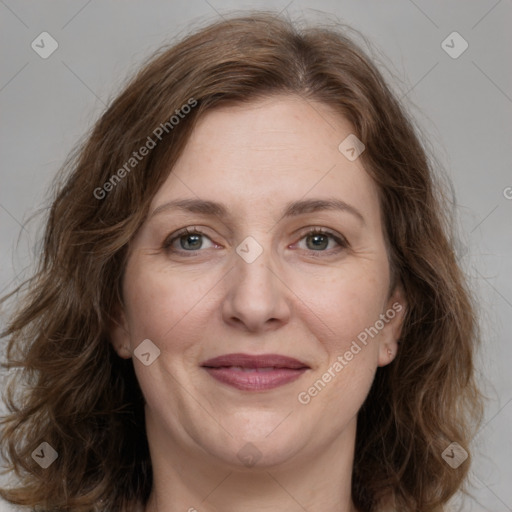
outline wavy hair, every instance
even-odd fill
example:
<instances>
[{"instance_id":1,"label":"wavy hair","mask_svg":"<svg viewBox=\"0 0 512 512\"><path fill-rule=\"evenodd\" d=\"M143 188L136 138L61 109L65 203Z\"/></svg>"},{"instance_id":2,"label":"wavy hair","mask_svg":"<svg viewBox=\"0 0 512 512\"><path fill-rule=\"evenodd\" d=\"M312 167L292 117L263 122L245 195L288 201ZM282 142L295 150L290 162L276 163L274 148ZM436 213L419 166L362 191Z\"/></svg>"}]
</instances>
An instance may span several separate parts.
<instances>
[{"instance_id":1,"label":"wavy hair","mask_svg":"<svg viewBox=\"0 0 512 512\"><path fill-rule=\"evenodd\" d=\"M114 352L108 334L117 310L123 305L121 287L128 246L147 215L151 199L168 176L199 119L217 105L242 103L276 94L291 94L328 105L352 124L355 134L367 147L360 160L377 185L394 282L403 285L407 305L397 358L389 365L377 369L375 380L358 416L352 490L354 503L361 512L377 512L388 502L401 511L437 512L464 485L470 461L453 470L442 458L442 452L454 441L467 448L481 418L482 400L475 379L473 362L479 338L475 309L465 277L454 253L447 201L424 143L414 122L370 57L351 36L347 27L301 26L272 13L256 12L208 24L174 44L160 49L111 103L75 152L68 158L56 180L36 272L2 300L16 298L16 308L1 336L7 339L7 366L13 373L5 400L9 410L2 418L0 446L8 470L17 480L0 491L0 495L12 503L49 511L128 511L146 503L152 486L152 471L144 423L144 401L130 360L123 360ZM44 470L30 456L41 442L48 442L58 453L58 459ZM150 136L156 144L145 157L133 162L134 153L147 144ZM195 106L176 123L168 121L187 104Z\"/></svg>"}]
</instances>

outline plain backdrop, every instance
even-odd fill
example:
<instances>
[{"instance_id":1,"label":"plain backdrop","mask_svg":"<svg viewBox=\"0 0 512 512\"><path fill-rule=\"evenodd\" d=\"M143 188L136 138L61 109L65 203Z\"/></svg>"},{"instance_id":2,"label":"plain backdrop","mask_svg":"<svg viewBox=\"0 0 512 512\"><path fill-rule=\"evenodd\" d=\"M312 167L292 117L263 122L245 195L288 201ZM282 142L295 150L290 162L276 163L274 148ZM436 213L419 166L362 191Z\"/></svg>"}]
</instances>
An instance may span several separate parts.
<instances>
[{"instance_id":1,"label":"plain backdrop","mask_svg":"<svg viewBox=\"0 0 512 512\"><path fill-rule=\"evenodd\" d=\"M488 398L485 420L470 449L475 459L470 475L473 497L464 502L463 511L512 512L512 444L510 434L512 423L512 388L510 379L512 315L512 79L510 51L512 47L512 0L431 1L411 0L374 1L294 0L264 1L190 0L186 2L87 0L38 1L0 0L0 92L1 118L0 157L0 295L7 292L28 275L37 251L43 216L49 184L69 152L92 125L129 76L159 47L185 35L192 29L237 10L264 9L280 12L292 18L323 22L333 20L345 23L362 32L371 42L379 65L412 113L452 181L459 237L456 250L477 297L482 323L483 343L477 369ZM44 60L31 46L46 31L58 44L57 50ZM10 506L0 504L0 510L13 510Z\"/></svg>"}]
</instances>

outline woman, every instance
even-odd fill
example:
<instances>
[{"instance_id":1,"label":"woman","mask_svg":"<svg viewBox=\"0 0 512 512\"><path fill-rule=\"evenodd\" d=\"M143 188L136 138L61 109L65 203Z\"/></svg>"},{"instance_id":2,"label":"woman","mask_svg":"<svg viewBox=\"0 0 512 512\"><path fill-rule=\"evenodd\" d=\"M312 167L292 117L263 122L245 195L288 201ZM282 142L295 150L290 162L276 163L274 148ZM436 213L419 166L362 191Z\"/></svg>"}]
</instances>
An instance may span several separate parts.
<instances>
[{"instance_id":1,"label":"woman","mask_svg":"<svg viewBox=\"0 0 512 512\"><path fill-rule=\"evenodd\" d=\"M49 215L39 271L28 283L25 300L7 327L9 367L21 369L11 387L10 414L3 419L2 451L20 481L0 494L10 502L44 510L245 511L439 511L463 484L469 468L468 445L480 416L481 402L472 371L477 332L472 304L452 247L445 209L429 161L409 118L365 53L341 31L316 28L302 30L273 14L260 13L214 23L158 54L144 67L101 117L87 141L66 167Z\"/></svg>"}]
</instances>

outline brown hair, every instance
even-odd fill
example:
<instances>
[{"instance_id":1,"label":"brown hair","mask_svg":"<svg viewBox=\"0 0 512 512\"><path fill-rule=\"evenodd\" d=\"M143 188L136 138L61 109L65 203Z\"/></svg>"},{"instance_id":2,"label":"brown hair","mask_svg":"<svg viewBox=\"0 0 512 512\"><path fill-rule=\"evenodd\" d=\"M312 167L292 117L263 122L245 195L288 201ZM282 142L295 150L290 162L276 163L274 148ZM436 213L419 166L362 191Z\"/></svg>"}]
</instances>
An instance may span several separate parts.
<instances>
[{"instance_id":1,"label":"brown hair","mask_svg":"<svg viewBox=\"0 0 512 512\"><path fill-rule=\"evenodd\" d=\"M474 307L453 250L446 206L433 174L433 166L411 120L365 52L341 30L319 27L301 28L278 16L262 12L216 22L157 53L104 112L85 142L64 165L46 225L42 254L36 274L2 300L24 291L24 298L2 335L9 337L7 355L10 367L22 369L14 373L7 401L10 412L2 420L1 450L19 482L0 493L9 502L52 510L132 510L136 503L146 503L153 482L144 424L143 399L130 361L117 357L107 336L115 311L122 305L121 284L129 242L144 221L151 200L174 165L199 118L216 106L282 93L322 102L350 121L366 148L360 159L378 186L391 266L396 280L402 284L408 304L397 357L392 364L378 369L372 388L358 415L356 446L352 483L353 501L361 512L381 511L381 502L390 495L397 510L437 511L462 485L469 468L469 460L453 470L440 455L454 440L466 449L481 416L481 398L474 379L473 357L478 338ZM39 468L30 455L43 440L58 452L58 458L48 469ZM149 142L158 126L168 128L145 158L126 166L134 152ZM167 121L186 104L195 106L175 124Z\"/></svg>"}]
</instances>

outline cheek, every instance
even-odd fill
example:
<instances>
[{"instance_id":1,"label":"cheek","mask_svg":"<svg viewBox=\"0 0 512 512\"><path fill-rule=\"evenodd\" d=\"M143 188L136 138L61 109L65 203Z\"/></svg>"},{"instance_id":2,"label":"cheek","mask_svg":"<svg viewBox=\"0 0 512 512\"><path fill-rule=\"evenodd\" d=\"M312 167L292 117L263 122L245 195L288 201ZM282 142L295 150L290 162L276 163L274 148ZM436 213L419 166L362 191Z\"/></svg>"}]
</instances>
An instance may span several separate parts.
<instances>
[{"instance_id":1,"label":"cheek","mask_svg":"<svg viewBox=\"0 0 512 512\"><path fill-rule=\"evenodd\" d=\"M297 296L304 300L296 301L301 308L300 316L308 319L310 326L315 324L318 334L318 338L323 340L324 345L332 357L334 352L343 353L350 347L351 341L355 340L378 320L387 297L388 276L385 264L378 264L374 263L365 265L349 265L329 275L315 278L302 276L296 279Z\"/></svg>"},{"instance_id":2,"label":"cheek","mask_svg":"<svg viewBox=\"0 0 512 512\"><path fill-rule=\"evenodd\" d=\"M360 280L344 280L344 287L334 286L323 296L312 295L308 302L309 308L305 308L300 314L305 318L323 354L319 365L301 390L302 394L297 399L302 404L312 405L311 411L317 410L319 415L329 411L332 420L339 428L356 415L367 395L373 381L378 364L379 346L378 342L379 336L372 329L379 318L382 303L376 295L371 281L364 283ZM319 300L315 306L315 299Z\"/></svg>"},{"instance_id":3,"label":"cheek","mask_svg":"<svg viewBox=\"0 0 512 512\"><path fill-rule=\"evenodd\" d=\"M204 276L198 277L188 275L183 273L158 271L147 266L147 271L143 270L144 266L139 263L137 272L132 272L129 282L125 283L126 310L132 345L146 338L154 340L163 351L178 351L193 343L199 329L198 323L192 320L203 311L208 300L207 294L212 285ZM172 344L168 343L171 338Z\"/></svg>"}]
</instances>

